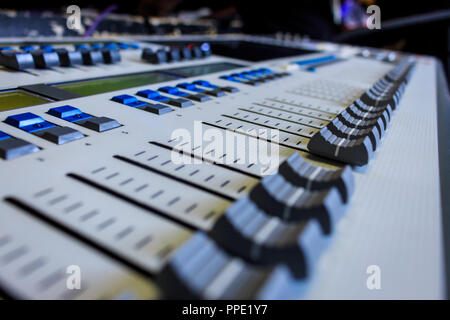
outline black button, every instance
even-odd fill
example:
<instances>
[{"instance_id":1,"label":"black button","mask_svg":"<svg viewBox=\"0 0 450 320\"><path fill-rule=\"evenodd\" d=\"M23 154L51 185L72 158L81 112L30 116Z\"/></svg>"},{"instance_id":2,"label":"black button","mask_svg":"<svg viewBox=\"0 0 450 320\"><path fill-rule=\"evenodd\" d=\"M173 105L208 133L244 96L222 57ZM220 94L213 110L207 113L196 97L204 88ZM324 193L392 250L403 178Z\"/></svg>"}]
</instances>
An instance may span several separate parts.
<instances>
[{"instance_id":1,"label":"black button","mask_svg":"<svg viewBox=\"0 0 450 320\"><path fill-rule=\"evenodd\" d=\"M263 178L260 183L253 188L249 194L250 199L262 210L268 214L277 216L285 221L292 222L298 222L313 218L318 220L325 234L330 234L335 223L343 212L343 203L337 190L333 188L324 190L314 191L308 191L307 189L296 187L289 183L280 174L274 174Z\"/></svg>"},{"instance_id":2,"label":"black button","mask_svg":"<svg viewBox=\"0 0 450 320\"><path fill-rule=\"evenodd\" d=\"M224 91L223 92L221 88L216 88L218 89L208 90L204 91L204 93L215 97L221 97L226 95Z\"/></svg>"},{"instance_id":3,"label":"black button","mask_svg":"<svg viewBox=\"0 0 450 320\"><path fill-rule=\"evenodd\" d=\"M289 267L293 275L297 278L304 278L310 273L315 263L322 252L327 239L322 232L317 221L313 219L298 223L286 223L276 217L270 216L261 211L248 197L243 197L237 201L217 220L209 234L220 246L252 263L262 265L273 265L284 264Z\"/></svg>"},{"instance_id":4,"label":"black button","mask_svg":"<svg viewBox=\"0 0 450 320\"><path fill-rule=\"evenodd\" d=\"M27 142L23 140L11 137L11 138L0 140L0 157L7 160L15 158L35 152L39 151L39 148L33 144Z\"/></svg>"},{"instance_id":5,"label":"black button","mask_svg":"<svg viewBox=\"0 0 450 320\"><path fill-rule=\"evenodd\" d=\"M202 52L200 48L201 47L195 46L192 49L192 56L195 58L201 58L203 57Z\"/></svg>"},{"instance_id":6,"label":"black button","mask_svg":"<svg viewBox=\"0 0 450 320\"><path fill-rule=\"evenodd\" d=\"M240 92L238 91L240 90L235 87L227 86L226 86L225 87L221 87L220 89L227 92L232 93Z\"/></svg>"},{"instance_id":7,"label":"black button","mask_svg":"<svg viewBox=\"0 0 450 320\"><path fill-rule=\"evenodd\" d=\"M186 98L188 98L195 101L200 102L205 102L210 100L212 99L208 96L204 94L192 94L194 95L190 95Z\"/></svg>"},{"instance_id":8,"label":"black button","mask_svg":"<svg viewBox=\"0 0 450 320\"><path fill-rule=\"evenodd\" d=\"M378 130L378 127L374 125L368 128L362 129L355 128L349 127L340 121L341 120L337 117L328 124L326 128L334 134L335 136L349 140L355 140L367 137L370 139L372 147L372 151L375 151L377 147L380 143L381 134Z\"/></svg>"},{"instance_id":9,"label":"black button","mask_svg":"<svg viewBox=\"0 0 450 320\"><path fill-rule=\"evenodd\" d=\"M327 127L323 128L312 137L307 146L308 150L312 153L353 165L362 166L366 165L373 156L373 145L368 135L358 139L348 139L336 136Z\"/></svg>"},{"instance_id":10,"label":"black button","mask_svg":"<svg viewBox=\"0 0 450 320\"><path fill-rule=\"evenodd\" d=\"M189 100L181 98L176 98L178 99L170 99L167 103L174 106L182 108L191 106L194 104Z\"/></svg>"},{"instance_id":11,"label":"black button","mask_svg":"<svg viewBox=\"0 0 450 320\"><path fill-rule=\"evenodd\" d=\"M228 254L205 235L198 231L180 247L174 253L156 278L157 284L161 288L168 298L197 299L273 299L280 298L282 294L294 288L294 281L288 269L282 266L274 268L264 268L256 267ZM217 281L220 281L221 290L206 290ZM224 278L223 276L226 269L230 270ZM277 288L273 291L275 283Z\"/></svg>"},{"instance_id":12,"label":"black button","mask_svg":"<svg viewBox=\"0 0 450 320\"><path fill-rule=\"evenodd\" d=\"M66 49L61 48L63 49L57 49L54 51L58 54L61 66L67 66L78 65L83 63L82 55L80 51L69 51Z\"/></svg>"},{"instance_id":13,"label":"black button","mask_svg":"<svg viewBox=\"0 0 450 320\"><path fill-rule=\"evenodd\" d=\"M149 60L151 55L155 52L152 49L148 48L143 48L141 58L144 60Z\"/></svg>"},{"instance_id":14,"label":"black button","mask_svg":"<svg viewBox=\"0 0 450 320\"><path fill-rule=\"evenodd\" d=\"M192 49L188 47L183 47L181 50L181 56L184 60L188 60L192 59Z\"/></svg>"},{"instance_id":15,"label":"black button","mask_svg":"<svg viewBox=\"0 0 450 320\"><path fill-rule=\"evenodd\" d=\"M103 57L101 52L100 51L88 50L81 50L81 52L84 66L85 65L94 65L98 63L102 63L103 61Z\"/></svg>"},{"instance_id":16,"label":"black button","mask_svg":"<svg viewBox=\"0 0 450 320\"><path fill-rule=\"evenodd\" d=\"M175 62L180 61L181 58L181 54L179 49L177 48L171 48L167 53L168 62Z\"/></svg>"},{"instance_id":17,"label":"black button","mask_svg":"<svg viewBox=\"0 0 450 320\"><path fill-rule=\"evenodd\" d=\"M260 79L274 80L281 77L282 76L279 76L275 74L272 75L268 74L270 75L266 75L262 78Z\"/></svg>"},{"instance_id":18,"label":"black button","mask_svg":"<svg viewBox=\"0 0 450 320\"><path fill-rule=\"evenodd\" d=\"M83 126L89 129L94 130L98 132L102 132L116 128L121 126L116 120L105 117L94 117L88 119L82 123L79 123Z\"/></svg>"},{"instance_id":19,"label":"black button","mask_svg":"<svg viewBox=\"0 0 450 320\"><path fill-rule=\"evenodd\" d=\"M119 50L116 50L104 49L100 52L102 52L103 59L106 64L113 64L121 61L121 58Z\"/></svg>"},{"instance_id":20,"label":"black button","mask_svg":"<svg viewBox=\"0 0 450 320\"><path fill-rule=\"evenodd\" d=\"M343 169L330 170L317 166L307 161L296 152L295 152L279 166L278 172L290 183L295 186L304 188L308 190L323 190L336 187L340 194L343 202L347 203L354 189L354 179L351 167L346 165Z\"/></svg>"},{"instance_id":21,"label":"black button","mask_svg":"<svg viewBox=\"0 0 450 320\"><path fill-rule=\"evenodd\" d=\"M160 115L173 111L173 109L168 106L161 104L148 104L139 108L149 112Z\"/></svg>"},{"instance_id":22,"label":"black button","mask_svg":"<svg viewBox=\"0 0 450 320\"><path fill-rule=\"evenodd\" d=\"M32 54L35 64L36 68L42 68L42 69L60 65L59 57L57 53L55 52L47 52L43 50L33 50L29 52Z\"/></svg>"},{"instance_id":23,"label":"black button","mask_svg":"<svg viewBox=\"0 0 450 320\"><path fill-rule=\"evenodd\" d=\"M41 132L36 133L44 139L57 144L59 145L74 141L83 138L84 136L82 133L76 130L69 127L54 127Z\"/></svg>"},{"instance_id":24,"label":"black button","mask_svg":"<svg viewBox=\"0 0 450 320\"><path fill-rule=\"evenodd\" d=\"M167 62L167 54L165 50L161 49L159 49L155 52L149 48L145 48L142 53L142 59L147 61L153 64L158 64Z\"/></svg>"},{"instance_id":25,"label":"black button","mask_svg":"<svg viewBox=\"0 0 450 320\"><path fill-rule=\"evenodd\" d=\"M33 56L29 53L23 53L11 50L0 51L0 65L9 68L17 70L21 70L35 67Z\"/></svg>"},{"instance_id":26,"label":"black button","mask_svg":"<svg viewBox=\"0 0 450 320\"><path fill-rule=\"evenodd\" d=\"M262 84L262 82L258 80L250 80L243 83L254 86L258 86Z\"/></svg>"}]
</instances>

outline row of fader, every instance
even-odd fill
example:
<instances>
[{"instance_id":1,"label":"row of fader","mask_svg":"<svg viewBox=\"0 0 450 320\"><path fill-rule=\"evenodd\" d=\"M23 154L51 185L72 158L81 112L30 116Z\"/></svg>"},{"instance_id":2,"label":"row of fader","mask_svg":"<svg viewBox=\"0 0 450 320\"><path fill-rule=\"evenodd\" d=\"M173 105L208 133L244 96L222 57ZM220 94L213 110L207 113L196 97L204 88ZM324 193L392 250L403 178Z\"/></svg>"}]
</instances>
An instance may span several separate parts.
<instances>
[{"instance_id":1,"label":"row of fader","mask_svg":"<svg viewBox=\"0 0 450 320\"><path fill-rule=\"evenodd\" d=\"M352 104L348 107L326 126L314 135L308 144L308 149L313 153L346 163L358 166L363 166L368 163L377 147L398 104L412 73L415 63L413 59L407 59L400 62L371 88Z\"/></svg>"},{"instance_id":2,"label":"row of fader","mask_svg":"<svg viewBox=\"0 0 450 320\"><path fill-rule=\"evenodd\" d=\"M77 219L73 214L68 219L65 205L60 206L61 212L57 209L43 210L40 206L49 202L45 196L53 190L45 189L37 193L32 206L19 197L8 197L1 205L19 208L13 215L0 221L7 224L12 219L20 219L23 225L30 229L33 217L21 214L22 210L45 216L59 224L72 229L84 242L93 240L99 245L95 248L84 245L83 255L90 255L91 251L98 257L106 254L104 264L118 268L115 275L137 273L143 285L151 285L163 298L240 299L267 299L296 298L303 294L317 262L327 245L345 206L353 192L353 174L349 166L336 170L330 170L307 163L297 152L280 165L279 172L266 177L246 196L229 206L214 223L211 229L199 229L192 226L174 225L175 221L167 220L161 215L153 216L152 210L144 212L142 216L153 219L152 227L178 231L183 240L174 242L173 251L156 265L144 263L146 252L133 253L129 248L140 249L140 244L151 241L149 226L143 228L146 236L136 244L132 241L122 244L110 245L109 236L99 236L96 229L86 224L87 218L105 211L96 205L97 210L89 210ZM89 283L84 282L84 291L67 291L64 287L52 286L53 290L39 291L21 290L25 284L16 287L14 283L24 278L17 272L19 265L14 265L9 269L0 269L0 278L12 284L10 291L18 298L35 297L60 298L68 299L101 296L104 286L93 284L102 282L106 278L98 277L97 268L82 267ZM24 234L7 228L0 223L0 245L11 239L11 231L15 243L4 251L3 257L14 257L10 253L20 243L32 246ZM60 246L53 245L53 240L44 252L38 247L39 255L61 265L67 262ZM108 291L106 297L120 297L126 287L133 287L134 281L122 281L113 284L116 290ZM49 277L53 278L53 272L49 275L27 278L27 283L32 285ZM113 259L119 257L131 259L128 266L122 265ZM132 225L117 217L116 222L128 226L125 230L133 230ZM120 207L125 204L122 200L111 197L112 201ZM137 217L133 211L125 212L126 216ZM114 230L109 234L118 240ZM38 224L39 219L34 219L34 224ZM45 238L52 233L45 233ZM35 250L29 253L34 256ZM144 259L136 259L137 255ZM117 230L123 230L121 225Z\"/></svg>"},{"instance_id":3,"label":"row of fader","mask_svg":"<svg viewBox=\"0 0 450 320\"><path fill-rule=\"evenodd\" d=\"M63 48L55 48L47 46L43 49L26 48L21 50L16 50L10 47L4 48L0 48L0 65L15 70L21 70L37 68L38 69L45 69L55 67L68 67L78 65L94 65L100 63L111 64L118 63L121 59L119 50L106 48L97 49L87 48L78 48L74 51Z\"/></svg>"},{"instance_id":4,"label":"row of fader","mask_svg":"<svg viewBox=\"0 0 450 320\"><path fill-rule=\"evenodd\" d=\"M169 62L177 62L183 60L201 59L211 56L211 49L209 43L204 43L199 46L190 44L186 46L180 47L176 47L176 46L164 49L160 49L154 50L150 48L144 48L142 52L141 58L144 60L153 64L159 64Z\"/></svg>"},{"instance_id":5,"label":"row of fader","mask_svg":"<svg viewBox=\"0 0 450 320\"><path fill-rule=\"evenodd\" d=\"M349 166L336 170L328 170L308 163L295 152L281 165L278 173L265 177L249 194L232 204L215 223L212 229L206 234L200 231L178 249L158 277L157 282L168 297L175 298L235 299L264 298L277 298L289 296L290 287L309 277L316 262L325 248L339 218L342 214L353 190L353 174Z\"/></svg>"}]
</instances>

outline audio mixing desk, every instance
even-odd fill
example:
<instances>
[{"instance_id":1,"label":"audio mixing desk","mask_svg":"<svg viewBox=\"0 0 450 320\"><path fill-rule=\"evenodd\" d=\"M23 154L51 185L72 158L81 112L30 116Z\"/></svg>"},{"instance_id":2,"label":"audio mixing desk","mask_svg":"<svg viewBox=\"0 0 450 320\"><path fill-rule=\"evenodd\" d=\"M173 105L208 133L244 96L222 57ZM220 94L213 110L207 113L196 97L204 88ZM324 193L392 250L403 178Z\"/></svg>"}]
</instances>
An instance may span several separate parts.
<instances>
[{"instance_id":1,"label":"audio mixing desk","mask_svg":"<svg viewBox=\"0 0 450 320\"><path fill-rule=\"evenodd\" d=\"M446 272L440 175L438 147L438 65L434 58L387 51L306 41L283 41L266 38L231 35L218 37L137 37L133 39L65 39L59 42L47 39L2 39L0 61L0 288L2 297L25 299L158 299L170 298L233 299L445 299Z\"/></svg>"}]
</instances>

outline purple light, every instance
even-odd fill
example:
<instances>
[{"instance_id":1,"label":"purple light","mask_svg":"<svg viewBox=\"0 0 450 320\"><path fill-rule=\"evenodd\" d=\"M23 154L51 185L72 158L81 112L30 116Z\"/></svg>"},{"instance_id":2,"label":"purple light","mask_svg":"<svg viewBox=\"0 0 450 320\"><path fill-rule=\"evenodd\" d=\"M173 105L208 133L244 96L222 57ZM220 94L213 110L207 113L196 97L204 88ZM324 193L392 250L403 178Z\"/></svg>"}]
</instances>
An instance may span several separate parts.
<instances>
[{"instance_id":1,"label":"purple light","mask_svg":"<svg viewBox=\"0 0 450 320\"><path fill-rule=\"evenodd\" d=\"M207 43L203 43L201 46L201 50L204 51L209 51L210 49L210 45Z\"/></svg>"}]
</instances>

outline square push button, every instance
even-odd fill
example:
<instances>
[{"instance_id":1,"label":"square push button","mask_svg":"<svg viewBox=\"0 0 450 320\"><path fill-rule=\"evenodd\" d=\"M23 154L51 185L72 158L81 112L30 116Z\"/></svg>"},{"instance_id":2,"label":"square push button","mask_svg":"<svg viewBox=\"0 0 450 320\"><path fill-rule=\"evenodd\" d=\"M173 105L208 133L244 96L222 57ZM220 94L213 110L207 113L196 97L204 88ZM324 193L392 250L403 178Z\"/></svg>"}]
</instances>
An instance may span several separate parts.
<instances>
[{"instance_id":1,"label":"square push button","mask_svg":"<svg viewBox=\"0 0 450 320\"><path fill-rule=\"evenodd\" d=\"M200 102L205 102L211 100L211 97L207 96L209 95L201 94L200 93L198 94L189 95L188 98L195 101Z\"/></svg>"},{"instance_id":2,"label":"square push button","mask_svg":"<svg viewBox=\"0 0 450 320\"><path fill-rule=\"evenodd\" d=\"M8 124L15 127L23 130L29 133L35 132L41 130L53 127L56 125L46 121L41 117L29 112L25 113L10 116L4 121Z\"/></svg>"},{"instance_id":3,"label":"square push button","mask_svg":"<svg viewBox=\"0 0 450 320\"><path fill-rule=\"evenodd\" d=\"M203 80L197 80L192 83L205 87L215 89L213 88L218 88L218 86L214 85L207 81Z\"/></svg>"},{"instance_id":4,"label":"square push button","mask_svg":"<svg viewBox=\"0 0 450 320\"><path fill-rule=\"evenodd\" d=\"M243 82L239 79L238 79L231 75L224 75L219 77L221 79L222 79L235 82Z\"/></svg>"},{"instance_id":5,"label":"square push button","mask_svg":"<svg viewBox=\"0 0 450 320\"><path fill-rule=\"evenodd\" d=\"M195 92L202 92L206 90L199 88L194 84L185 82L183 83L177 84L177 87L187 90Z\"/></svg>"},{"instance_id":6,"label":"square push button","mask_svg":"<svg viewBox=\"0 0 450 320\"><path fill-rule=\"evenodd\" d=\"M104 117L92 117L84 122L82 125L87 128L98 132L102 132L116 128L122 126L115 120L110 118Z\"/></svg>"},{"instance_id":7,"label":"square push button","mask_svg":"<svg viewBox=\"0 0 450 320\"><path fill-rule=\"evenodd\" d=\"M148 90L142 90L136 93L139 96L149 99L159 102L165 102L169 100L169 98L165 96L160 95L158 91L151 90L147 89Z\"/></svg>"},{"instance_id":8,"label":"square push button","mask_svg":"<svg viewBox=\"0 0 450 320\"><path fill-rule=\"evenodd\" d=\"M119 102L117 103L128 104L137 101L137 98L133 96L125 94L121 95L115 96L112 98L112 101Z\"/></svg>"},{"instance_id":9,"label":"square push button","mask_svg":"<svg viewBox=\"0 0 450 320\"><path fill-rule=\"evenodd\" d=\"M193 104L190 100L179 98L177 99L170 99L167 103L174 106L182 108L192 106Z\"/></svg>"},{"instance_id":10,"label":"square push button","mask_svg":"<svg viewBox=\"0 0 450 320\"><path fill-rule=\"evenodd\" d=\"M41 136L42 138L59 145L74 141L83 138L84 136L82 133L74 129L67 127L53 127L43 132Z\"/></svg>"},{"instance_id":11,"label":"square push button","mask_svg":"<svg viewBox=\"0 0 450 320\"><path fill-rule=\"evenodd\" d=\"M146 105L148 103L139 100L135 97L130 95L124 94L123 95L115 96L112 99L113 101L124 104L131 107L141 107Z\"/></svg>"},{"instance_id":12,"label":"square push button","mask_svg":"<svg viewBox=\"0 0 450 320\"><path fill-rule=\"evenodd\" d=\"M216 97L221 97L226 95L224 91L221 90L223 89L215 89L211 90L205 91L205 95L206 94Z\"/></svg>"},{"instance_id":13,"label":"square push button","mask_svg":"<svg viewBox=\"0 0 450 320\"><path fill-rule=\"evenodd\" d=\"M15 158L32 153L39 151L39 148L33 144L27 142L23 140L11 137L11 138L0 140L0 158L7 160Z\"/></svg>"},{"instance_id":14,"label":"square push button","mask_svg":"<svg viewBox=\"0 0 450 320\"><path fill-rule=\"evenodd\" d=\"M173 109L168 106L161 104L149 104L141 109L156 114L160 115L173 111Z\"/></svg>"},{"instance_id":15,"label":"square push button","mask_svg":"<svg viewBox=\"0 0 450 320\"><path fill-rule=\"evenodd\" d=\"M221 90L231 93L234 93L239 92L239 89L235 88L237 87L226 86L225 87L221 87Z\"/></svg>"},{"instance_id":16,"label":"square push button","mask_svg":"<svg viewBox=\"0 0 450 320\"><path fill-rule=\"evenodd\" d=\"M158 89L159 91L164 92L169 94L178 96L183 97L188 95L187 93L179 90L178 88L169 86L165 86Z\"/></svg>"},{"instance_id":17,"label":"square push button","mask_svg":"<svg viewBox=\"0 0 450 320\"><path fill-rule=\"evenodd\" d=\"M78 121L92 117L92 116L84 113L80 110L79 109L69 105L65 105L63 106L57 107L49 109L47 113L58 118L65 120L65 121L74 122Z\"/></svg>"}]
</instances>

